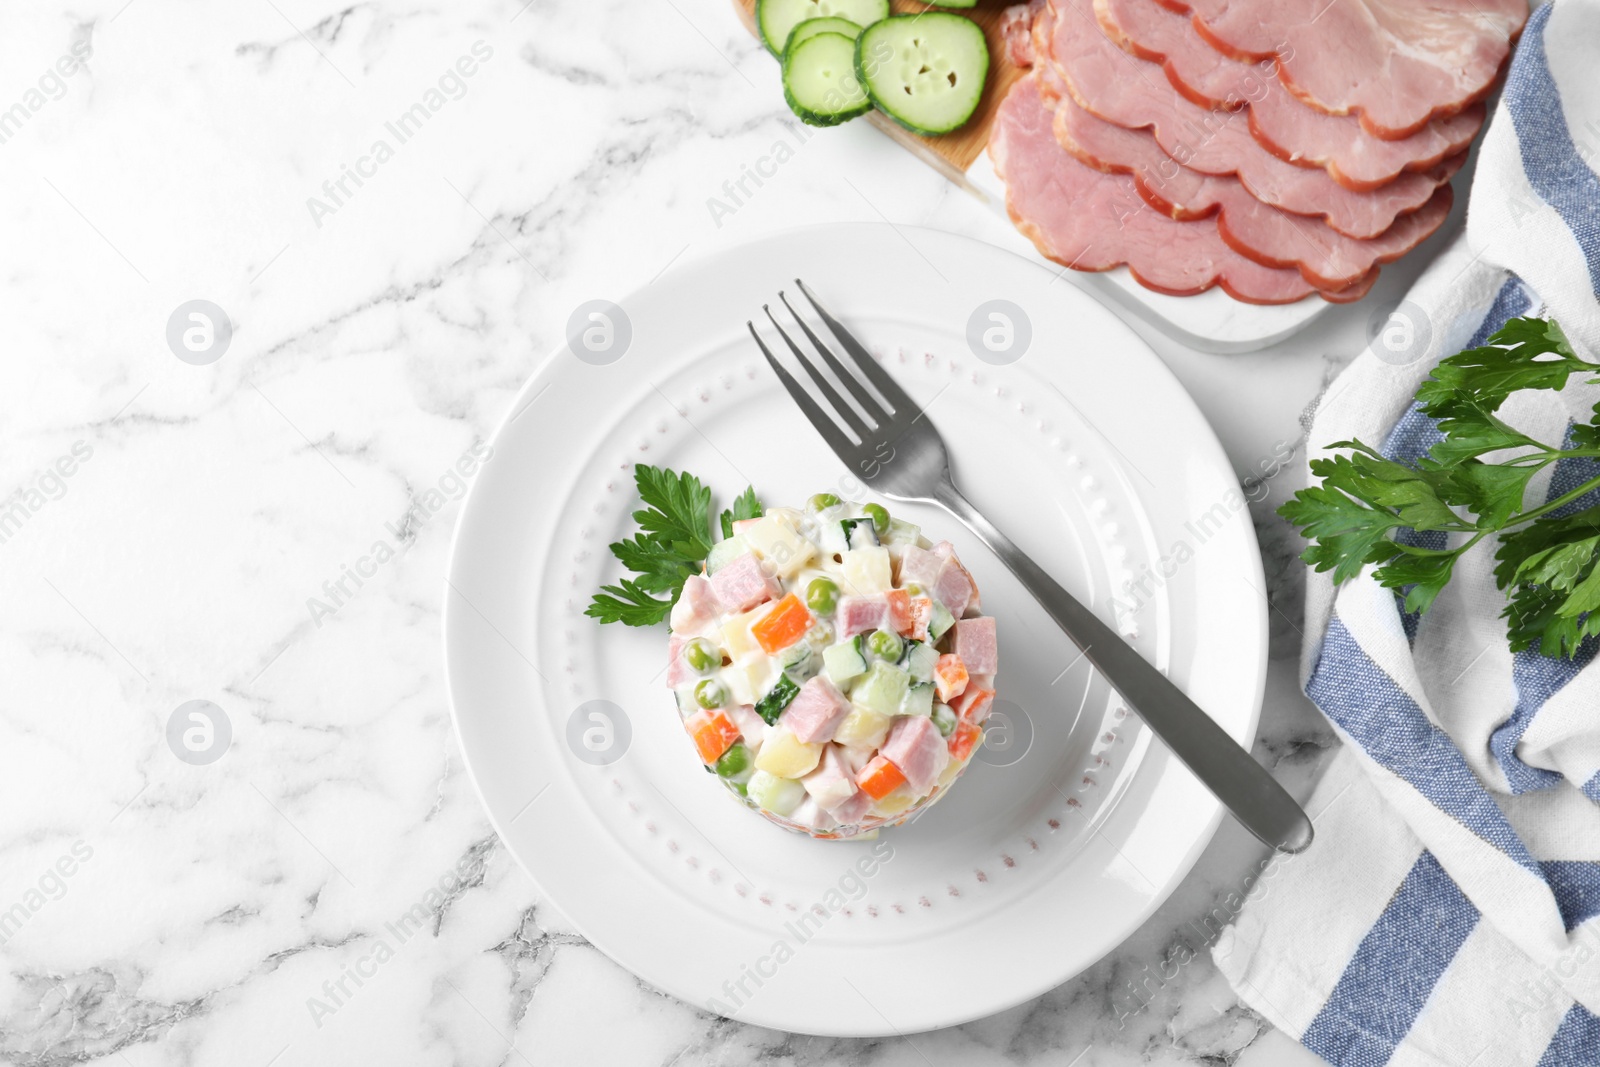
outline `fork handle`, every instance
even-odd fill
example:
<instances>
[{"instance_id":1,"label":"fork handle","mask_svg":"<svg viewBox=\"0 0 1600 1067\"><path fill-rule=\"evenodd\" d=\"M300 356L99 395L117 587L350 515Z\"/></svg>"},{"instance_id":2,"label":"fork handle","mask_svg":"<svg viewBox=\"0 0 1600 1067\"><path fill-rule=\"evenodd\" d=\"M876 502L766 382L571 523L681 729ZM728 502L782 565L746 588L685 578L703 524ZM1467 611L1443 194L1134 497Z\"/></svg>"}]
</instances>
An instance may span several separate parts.
<instances>
[{"instance_id":1,"label":"fork handle","mask_svg":"<svg viewBox=\"0 0 1600 1067\"><path fill-rule=\"evenodd\" d=\"M1313 825L1295 800L1231 737L1186 694L1079 600L1072 596L988 520L958 491L947 474L935 491L934 501L967 526L1013 573L1082 652L1157 735L1246 828L1275 849L1291 854L1304 850L1313 840Z\"/></svg>"}]
</instances>

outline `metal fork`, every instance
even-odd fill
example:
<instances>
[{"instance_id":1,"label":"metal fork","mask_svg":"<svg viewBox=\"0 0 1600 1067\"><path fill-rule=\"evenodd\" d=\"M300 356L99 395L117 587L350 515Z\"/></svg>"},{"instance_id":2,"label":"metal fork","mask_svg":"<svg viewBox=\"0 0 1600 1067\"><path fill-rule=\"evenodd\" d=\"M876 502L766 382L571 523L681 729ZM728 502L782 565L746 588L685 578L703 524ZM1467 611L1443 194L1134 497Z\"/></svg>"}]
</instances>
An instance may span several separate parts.
<instances>
[{"instance_id":1,"label":"metal fork","mask_svg":"<svg viewBox=\"0 0 1600 1067\"><path fill-rule=\"evenodd\" d=\"M779 297L827 367L860 407L854 409L763 304L763 310L834 412L831 416L780 363L751 322L746 323L771 367L811 423L845 464L873 489L889 499L937 504L958 519L998 556L1124 699L1248 830L1276 849L1294 854L1312 842L1313 826L1296 801L1188 696L1091 611L1058 584L985 517L958 490L952 481L948 452L940 434L909 396L798 278L795 283L845 353L853 370L847 367L780 292ZM866 388L863 379L877 390L881 401Z\"/></svg>"}]
</instances>

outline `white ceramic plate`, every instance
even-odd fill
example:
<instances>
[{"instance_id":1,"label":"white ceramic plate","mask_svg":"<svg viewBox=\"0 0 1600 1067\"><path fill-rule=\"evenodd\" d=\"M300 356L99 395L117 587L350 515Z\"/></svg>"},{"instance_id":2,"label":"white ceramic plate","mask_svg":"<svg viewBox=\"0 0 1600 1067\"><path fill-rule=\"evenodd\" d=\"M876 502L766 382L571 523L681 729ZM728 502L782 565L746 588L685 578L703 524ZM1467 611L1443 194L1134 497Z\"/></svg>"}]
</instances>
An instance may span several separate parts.
<instances>
[{"instance_id":1,"label":"white ceramic plate","mask_svg":"<svg viewBox=\"0 0 1600 1067\"><path fill-rule=\"evenodd\" d=\"M632 335L620 359L600 365L557 350L526 386L498 433L458 524L450 569L444 637L456 727L466 760L497 830L549 899L599 948L647 981L696 1005L769 1027L824 1035L890 1035L956 1024L1012 1006L1059 984L1112 949L1160 904L1189 869L1221 817L1217 803L1120 703L1020 586L954 521L929 509L888 503L891 510L956 543L1001 631L999 730L946 800L876 842L819 842L781 831L743 808L700 768L663 682L665 631L600 626L581 614L593 590L620 575L605 546L631 529L632 465L639 461L695 471L725 501L752 482L765 502L796 504L821 489L867 499L781 390L744 326L799 275L876 351L946 436L965 493L1068 588L1112 617L1238 740L1253 737L1264 682L1266 630L1260 559L1237 482L1202 416L1156 357L1104 307L1024 259L963 237L901 227L843 224L780 235L679 269L621 302ZM1020 306L1032 329L1026 351L1005 367L977 360L966 337L974 309L992 298Z\"/></svg>"}]
</instances>

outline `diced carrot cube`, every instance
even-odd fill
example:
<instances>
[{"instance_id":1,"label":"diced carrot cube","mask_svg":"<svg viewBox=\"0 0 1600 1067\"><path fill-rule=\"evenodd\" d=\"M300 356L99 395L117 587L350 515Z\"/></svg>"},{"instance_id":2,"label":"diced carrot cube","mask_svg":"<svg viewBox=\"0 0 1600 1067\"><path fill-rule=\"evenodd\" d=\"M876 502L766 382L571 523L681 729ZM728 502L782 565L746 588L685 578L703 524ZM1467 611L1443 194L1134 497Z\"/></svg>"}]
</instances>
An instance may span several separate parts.
<instances>
[{"instance_id":1,"label":"diced carrot cube","mask_svg":"<svg viewBox=\"0 0 1600 1067\"><path fill-rule=\"evenodd\" d=\"M769 613L751 627L751 632L766 653L774 654L794 644L811 628L813 621L812 615L796 594L790 593L777 603Z\"/></svg>"},{"instance_id":2,"label":"diced carrot cube","mask_svg":"<svg viewBox=\"0 0 1600 1067\"><path fill-rule=\"evenodd\" d=\"M949 704L966 690L969 680L969 675L964 663L959 656L952 654L941 654L935 664L934 679L937 696L940 701Z\"/></svg>"},{"instance_id":3,"label":"diced carrot cube","mask_svg":"<svg viewBox=\"0 0 1600 1067\"><path fill-rule=\"evenodd\" d=\"M875 800L881 799L904 783L906 779L900 768L887 758L881 755L873 758L858 774L856 780L859 787Z\"/></svg>"},{"instance_id":4,"label":"diced carrot cube","mask_svg":"<svg viewBox=\"0 0 1600 1067\"><path fill-rule=\"evenodd\" d=\"M959 760L965 760L972 752L983 732L981 727L973 723L965 721L959 721L948 741L948 749L952 758Z\"/></svg>"},{"instance_id":5,"label":"diced carrot cube","mask_svg":"<svg viewBox=\"0 0 1600 1067\"><path fill-rule=\"evenodd\" d=\"M910 636L916 640L925 642L928 638L928 629L932 616L932 599L928 597L915 597L910 599L909 608L911 624Z\"/></svg>"},{"instance_id":6,"label":"diced carrot cube","mask_svg":"<svg viewBox=\"0 0 1600 1067\"><path fill-rule=\"evenodd\" d=\"M977 685L968 685L961 694L948 702L950 707L955 710L962 720L980 724L987 716L995 695L994 691Z\"/></svg>"},{"instance_id":7,"label":"diced carrot cube","mask_svg":"<svg viewBox=\"0 0 1600 1067\"><path fill-rule=\"evenodd\" d=\"M904 635L912 634L913 624L910 593L903 589L891 589L885 594L891 623L897 633Z\"/></svg>"},{"instance_id":8,"label":"diced carrot cube","mask_svg":"<svg viewBox=\"0 0 1600 1067\"><path fill-rule=\"evenodd\" d=\"M692 738L704 763L709 764L715 763L741 736L740 730L721 709L700 710L685 720L685 727Z\"/></svg>"}]
</instances>

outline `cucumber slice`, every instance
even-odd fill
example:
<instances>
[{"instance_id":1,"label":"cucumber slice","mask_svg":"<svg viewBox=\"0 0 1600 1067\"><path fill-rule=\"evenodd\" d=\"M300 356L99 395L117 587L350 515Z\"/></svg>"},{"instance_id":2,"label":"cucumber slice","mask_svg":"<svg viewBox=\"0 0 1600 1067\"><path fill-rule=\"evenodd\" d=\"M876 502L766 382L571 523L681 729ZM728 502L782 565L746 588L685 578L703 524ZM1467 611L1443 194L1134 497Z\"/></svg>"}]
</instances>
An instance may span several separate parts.
<instances>
[{"instance_id":1,"label":"cucumber slice","mask_svg":"<svg viewBox=\"0 0 1600 1067\"><path fill-rule=\"evenodd\" d=\"M776 56L782 57L790 34L796 26L805 21L825 17L842 17L862 28L889 16L889 0L757 0L755 15L760 34L766 47Z\"/></svg>"},{"instance_id":2,"label":"cucumber slice","mask_svg":"<svg viewBox=\"0 0 1600 1067\"><path fill-rule=\"evenodd\" d=\"M785 56L783 78L786 100L791 110L806 124L816 126L834 126L863 114L872 107L866 93L857 79L854 63L855 44L852 38L840 33L824 32L806 39L790 50Z\"/></svg>"},{"instance_id":3,"label":"cucumber slice","mask_svg":"<svg viewBox=\"0 0 1600 1067\"><path fill-rule=\"evenodd\" d=\"M981 29L967 17L941 12L927 12L891 17L866 28L856 42L856 71L873 104L896 122L915 133L935 136L959 128L971 118L981 99L990 62L987 42Z\"/></svg>"},{"instance_id":4,"label":"cucumber slice","mask_svg":"<svg viewBox=\"0 0 1600 1067\"><path fill-rule=\"evenodd\" d=\"M868 672L868 664L863 647L863 636L858 634L848 641L828 647L823 655L826 672L834 685L842 690L847 690L851 682Z\"/></svg>"},{"instance_id":5,"label":"cucumber slice","mask_svg":"<svg viewBox=\"0 0 1600 1067\"><path fill-rule=\"evenodd\" d=\"M809 19L796 25L790 34L784 47L785 55L796 46L811 37L824 32L840 33L853 39L859 37L863 27L848 19L836 16Z\"/></svg>"}]
</instances>

